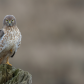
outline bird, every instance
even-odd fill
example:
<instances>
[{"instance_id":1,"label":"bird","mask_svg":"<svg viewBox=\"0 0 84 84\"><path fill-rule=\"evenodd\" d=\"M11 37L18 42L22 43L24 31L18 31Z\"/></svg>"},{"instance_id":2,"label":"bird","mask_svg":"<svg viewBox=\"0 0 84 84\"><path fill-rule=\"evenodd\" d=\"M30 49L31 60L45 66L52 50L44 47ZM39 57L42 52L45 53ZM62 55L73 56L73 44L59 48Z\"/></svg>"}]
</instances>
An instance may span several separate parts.
<instances>
[{"instance_id":1,"label":"bird","mask_svg":"<svg viewBox=\"0 0 84 84\"><path fill-rule=\"evenodd\" d=\"M12 57L14 57L15 53L16 53L18 48L20 47L21 43L22 36L20 31L18 27L17 28L16 17L15 19L14 15L6 15L3 20L3 25L1 30L0 28L0 64L7 64L11 66L12 66L9 62L9 58Z\"/></svg>"}]
</instances>

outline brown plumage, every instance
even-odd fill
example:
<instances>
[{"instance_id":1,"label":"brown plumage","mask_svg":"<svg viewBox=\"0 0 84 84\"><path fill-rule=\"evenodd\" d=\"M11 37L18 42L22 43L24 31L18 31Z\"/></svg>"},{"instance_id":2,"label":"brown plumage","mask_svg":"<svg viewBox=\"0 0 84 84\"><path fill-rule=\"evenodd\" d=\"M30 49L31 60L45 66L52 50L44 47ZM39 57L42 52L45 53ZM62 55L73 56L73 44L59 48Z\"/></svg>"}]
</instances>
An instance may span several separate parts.
<instances>
[{"instance_id":1,"label":"brown plumage","mask_svg":"<svg viewBox=\"0 0 84 84\"><path fill-rule=\"evenodd\" d=\"M1 31L0 29L0 64L2 64L6 63L10 65L8 60L10 56L11 57L12 56L13 57L17 50L20 46L21 42L21 37L22 37L20 32L16 24L16 20L14 16L12 15L6 15L3 21L3 27Z\"/></svg>"}]
</instances>

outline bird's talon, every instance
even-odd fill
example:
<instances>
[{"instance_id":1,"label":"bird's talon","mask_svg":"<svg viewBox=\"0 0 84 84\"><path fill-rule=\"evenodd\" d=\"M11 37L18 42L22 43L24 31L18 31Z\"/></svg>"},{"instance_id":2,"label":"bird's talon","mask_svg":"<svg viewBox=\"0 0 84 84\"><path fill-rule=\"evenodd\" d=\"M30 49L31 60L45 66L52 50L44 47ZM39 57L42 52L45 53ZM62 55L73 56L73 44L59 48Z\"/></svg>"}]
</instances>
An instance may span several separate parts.
<instances>
[{"instance_id":1,"label":"bird's talon","mask_svg":"<svg viewBox=\"0 0 84 84\"><path fill-rule=\"evenodd\" d=\"M5 63L8 65L13 66L9 63Z\"/></svg>"},{"instance_id":2,"label":"bird's talon","mask_svg":"<svg viewBox=\"0 0 84 84\"><path fill-rule=\"evenodd\" d=\"M9 57L7 57L7 62L5 63L9 65L12 66L9 62Z\"/></svg>"}]
</instances>

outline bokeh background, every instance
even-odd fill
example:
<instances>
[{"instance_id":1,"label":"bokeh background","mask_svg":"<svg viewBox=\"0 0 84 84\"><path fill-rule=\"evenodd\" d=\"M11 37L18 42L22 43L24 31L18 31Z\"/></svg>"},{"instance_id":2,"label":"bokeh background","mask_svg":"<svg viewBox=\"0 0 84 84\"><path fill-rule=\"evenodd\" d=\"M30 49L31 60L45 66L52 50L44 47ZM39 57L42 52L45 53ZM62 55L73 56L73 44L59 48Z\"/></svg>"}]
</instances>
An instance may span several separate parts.
<instances>
[{"instance_id":1,"label":"bokeh background","mask_svg":"<svg viewBox=\"0 0 84 84\"><path fill-rule=\"evenodd\" d=\"M16 54L13 58L10 58L10 62L14 67L24 69L22 70L29 71L32 75L33 79L32 84L84 84L84 0L0 0L0 26L2 29L2 25L3 19L5 16L10 14L15 16L17 21L17 25L20 30L22 34L22 42L21 46L18 50Z\"/></svg>"}]
</instances>

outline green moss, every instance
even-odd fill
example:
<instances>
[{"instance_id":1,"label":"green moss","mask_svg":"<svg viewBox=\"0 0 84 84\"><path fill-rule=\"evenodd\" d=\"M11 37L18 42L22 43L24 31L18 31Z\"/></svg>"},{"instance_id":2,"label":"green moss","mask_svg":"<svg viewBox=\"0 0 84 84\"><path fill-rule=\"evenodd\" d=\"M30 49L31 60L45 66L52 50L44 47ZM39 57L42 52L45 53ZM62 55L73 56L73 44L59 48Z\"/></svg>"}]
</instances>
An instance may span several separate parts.
<instances>
[{"instance_id":1,"label":"green moss","mask_svg":"<svg viewBox=\"0 0 84 84\"><path fill-rule=\"evenodd\" d=\"M0 84L27 84L31 84L32 78L31 74L29 74L29 73L24 71L20 69L16 69L16 68L9 65L3 64L1 65L0 66ZM30 83L28 83L28 82L29 82Z\"/></svg>"},{"instance_id":2,"label":"green moss","mask_svg":"<svg viewBox=\"0 0 84 84\"><path fill-rule=\"evenodd\" d=\"M16 69L13 74L13 77L17 75L19 71L19 69Z\"/></svg>"}]
</instances>

